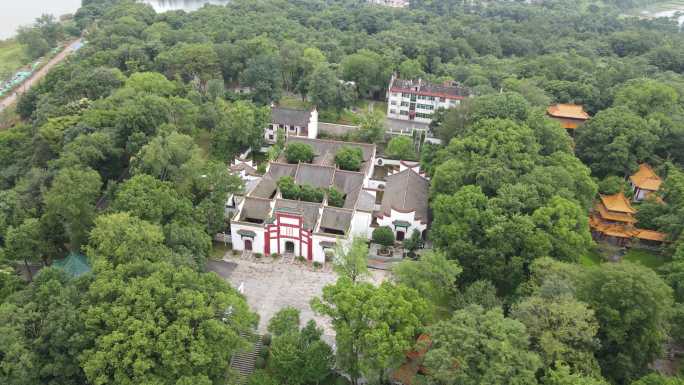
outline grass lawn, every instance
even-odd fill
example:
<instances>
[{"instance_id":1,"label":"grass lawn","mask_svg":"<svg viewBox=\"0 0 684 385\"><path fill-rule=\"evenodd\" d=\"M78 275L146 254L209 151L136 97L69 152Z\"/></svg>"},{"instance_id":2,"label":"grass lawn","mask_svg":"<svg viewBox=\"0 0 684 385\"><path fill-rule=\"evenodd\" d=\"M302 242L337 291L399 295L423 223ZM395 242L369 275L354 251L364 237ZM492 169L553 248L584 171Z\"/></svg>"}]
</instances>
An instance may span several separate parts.
<instances>
[{"instance_id":1,"label":"grass lawn","mask_svg":"<svg viewBox=\"0 0 684 385\"><path fill-rule=\"evenodd\" d=\"M587 254L583 255L580 256L580 264L586 267L598 266L602 261L601 255L597 249L592 249L587 252Z\"/></svg>"},{"instance_id":2,"label":"grass lawn","mask_svg":"<svg viewBox=\"0 0 684 385\"><path fill-rule=\"evenodd\" d=\"M667 262L666 258L657 252L645 249L632 248L628 250L623 258L623 260L641 264L645 266L650 268L655 269Z\"/></svg>"},{"instance_id":3,"label":"grass lawn","mask_svg":"<svg viewBox=\"0 0 684 385\"><path fill-rule=\"evenodd\" d=\"M26 57L22 46L15 40L10 39L8 40L0 40L0 80L5 80L16 72L16 71L29 62L28 58Z\"/></svg>"},{"instance_id":4,"label":"grass lawn","mask_svg":"<svg viewBox=\"0 0 684 385\"><path fill-rule=\"evenodd\" d=\"M304 101L299 97L292 95L283 95L278 102L279 106L286 108L299 109L308 109L312 106L308 101Z\"/></svg>"},{"instance_id":5,"label":"grass lawn","mask_svg":"<svg viewBox=\"0 0 684 385\"><path fill-rule=\"evenodd\" d=\"M230 245L226 246L224 243L218 242L213 242L212 245L212 250L210 254L210 259L213 260L221 260L227 252L231 251L232 249Z\"/></svg>"}]
</instances>

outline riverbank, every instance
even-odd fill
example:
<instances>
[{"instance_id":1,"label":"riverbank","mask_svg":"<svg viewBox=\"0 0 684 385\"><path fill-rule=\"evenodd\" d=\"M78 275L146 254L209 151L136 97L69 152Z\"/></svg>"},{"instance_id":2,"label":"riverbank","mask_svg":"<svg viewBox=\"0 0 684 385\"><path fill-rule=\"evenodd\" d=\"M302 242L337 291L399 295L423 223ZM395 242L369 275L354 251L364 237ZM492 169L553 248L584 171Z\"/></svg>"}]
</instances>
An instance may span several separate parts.
<instances>
[{"instance_id":1,"label":"riverbank","mask_svg":"<svg viewBox=\"0 0 684 385\"><path fill-rule=\"evenodd\" d=\"M10 39L6 40L0 40L0 83L14 74L20 69L30 63L29 58L25 55L23 46L14 39Z\"/></svg>"},{"instance_id":2,"label":"riverbank","mask_svg":"<svg viewBox=\"0 0 684 385\"><path fill-rule=\"evenodd\" d=\"M83 40L79 38L67 44L64 49L51 59L43 66L35 72L26 80L20 85L16 89L13 93L3 99L0 99L0 112L15 103L20 93L25 92L42 79L47 74L50 69L62 61L72 53L79 49L83 44Z\"/></svg>"}]
</instances>

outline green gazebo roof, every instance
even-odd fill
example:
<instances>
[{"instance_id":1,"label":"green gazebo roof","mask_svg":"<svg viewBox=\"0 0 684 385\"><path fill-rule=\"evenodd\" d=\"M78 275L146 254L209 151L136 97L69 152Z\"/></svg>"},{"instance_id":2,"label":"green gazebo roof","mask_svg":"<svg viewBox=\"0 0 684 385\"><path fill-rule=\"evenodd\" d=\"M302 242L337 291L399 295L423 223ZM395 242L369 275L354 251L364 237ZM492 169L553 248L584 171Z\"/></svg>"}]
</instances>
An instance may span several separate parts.
<instances>
[{"instance_id":1,"label":"green gazebo roof","mask_svg":"<svg viewBox=\"0 0 684 385\"><path fill-rule=\"evenodd\" d=\"M72 252L66 258L54 262L53 266L62 270L72 277L75 278L90 272L91 268L85 256L81 254Z\"/></svg>"}]
</instances>

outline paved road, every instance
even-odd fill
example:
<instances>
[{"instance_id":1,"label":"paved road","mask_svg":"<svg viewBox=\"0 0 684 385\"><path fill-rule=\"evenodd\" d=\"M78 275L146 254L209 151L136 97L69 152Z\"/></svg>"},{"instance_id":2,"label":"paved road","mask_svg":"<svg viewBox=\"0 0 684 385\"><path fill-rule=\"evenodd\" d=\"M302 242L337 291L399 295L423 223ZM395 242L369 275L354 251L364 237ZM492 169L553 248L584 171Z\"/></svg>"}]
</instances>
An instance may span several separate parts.
<instances>
[{"instance_id":1,"label":"paved road","mask_svg":"<svg viewBox=\"0 0 684 385\"><path fill-rule=\"evenodd\" d=\"M78 39L66 45L68 46L60 52L45 65L24 82L23 84L16 88L14 92L0 101L0 112L17 101L17 99L20 94L27 91L31 87L43 78L49 71L54 66L62 61L72 53L82 46L82 39Z\"/></svg>"}]
</instances>

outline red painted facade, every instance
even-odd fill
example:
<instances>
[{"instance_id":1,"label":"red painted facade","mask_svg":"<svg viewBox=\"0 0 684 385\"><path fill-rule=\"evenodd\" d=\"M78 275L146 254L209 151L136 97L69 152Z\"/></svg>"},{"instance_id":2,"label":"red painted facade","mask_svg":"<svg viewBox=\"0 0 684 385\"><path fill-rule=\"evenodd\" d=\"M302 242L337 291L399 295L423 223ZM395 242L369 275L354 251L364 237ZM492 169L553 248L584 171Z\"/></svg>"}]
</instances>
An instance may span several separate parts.
<instances>
[{"instance_id":1,"label":"red painted facade","mask_svg":"<svg viewBox=\"0 0 684 385\"><path fill-rule=\"evenodd\" d=\"M313 256L313 249L312 245L311 232L304 229L302 216L292 214L288 214L280 212L276 212L276 217L274 223L266 225L264 252L267 255L273 252L280 254L282 253L281 246L281 239L287 239L293 242L298 242L299 246L300 255L312 261ZM286 218L295 220L297 224L283 223L282 218ZM271 240L276 240L277 250L271 250ZM288 229L296 230L297 236L288 235ZM306 250L306 255L302 255L304 250Z\"/></svg>"}]
</instances>

